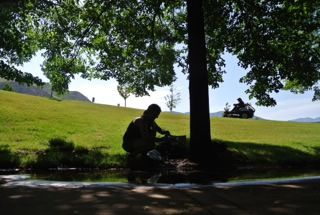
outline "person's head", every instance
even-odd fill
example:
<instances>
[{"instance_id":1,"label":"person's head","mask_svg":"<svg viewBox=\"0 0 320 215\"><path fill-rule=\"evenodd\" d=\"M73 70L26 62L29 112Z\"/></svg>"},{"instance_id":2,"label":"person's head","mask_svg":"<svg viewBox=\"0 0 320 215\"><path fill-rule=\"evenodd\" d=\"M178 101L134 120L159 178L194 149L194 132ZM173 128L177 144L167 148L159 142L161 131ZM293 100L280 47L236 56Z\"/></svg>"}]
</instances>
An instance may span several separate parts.
<instances>
[{"instance_id":1,"label":"person's head","mask_svg":"<svg viewBox=\"0 0 320 215\"><path fill-rule=\"evenodd\" d=\"M152 104L148 106L147 110L145 110L143 115L150 118L154 119L158 118L159 114L161 113L161 109L160 106L159 106L156 104Z\"/></svg>"}]
</instances>

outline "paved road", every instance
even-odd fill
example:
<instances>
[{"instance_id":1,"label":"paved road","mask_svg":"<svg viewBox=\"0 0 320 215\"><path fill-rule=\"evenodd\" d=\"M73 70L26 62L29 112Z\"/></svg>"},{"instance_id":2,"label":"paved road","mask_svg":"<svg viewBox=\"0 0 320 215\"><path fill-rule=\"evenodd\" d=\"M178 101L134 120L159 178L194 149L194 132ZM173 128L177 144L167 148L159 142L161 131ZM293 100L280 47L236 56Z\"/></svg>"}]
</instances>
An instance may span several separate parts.
<instances>
[{"instance_id":1,"label":"paved road","mask_svg":"<svg viewBox=\"0 0 320 215\"><path fill-rule=\"evenodd\" d=\"M320 180L309 180L298 182L290 182L278 184L268 183L256 185L236 186L204 186L184 188L174 187L130 186L81 187L73 188L49 187L35 188L22 186L14 187L8 187L0 186L0 211L1 215L28 214L66 214L70 215L75 214L102 214L119 215L124 214L128 215L141 214L150 214L173 215L195 214L199 215L212 214L260 214L293 214L320 215Z\"/></svg>"}]
</instances>

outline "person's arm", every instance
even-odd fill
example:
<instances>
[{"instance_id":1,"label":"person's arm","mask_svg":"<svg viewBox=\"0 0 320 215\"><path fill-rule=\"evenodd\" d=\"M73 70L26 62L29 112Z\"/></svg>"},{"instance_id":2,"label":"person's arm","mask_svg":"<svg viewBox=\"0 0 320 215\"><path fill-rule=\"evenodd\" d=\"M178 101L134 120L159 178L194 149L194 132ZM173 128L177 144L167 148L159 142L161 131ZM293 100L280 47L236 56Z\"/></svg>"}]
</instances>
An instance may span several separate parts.
<instances>
[{"instance_id":1,"label":"person's arm","mask_svg":"<svg viewBox=\"0 0 320 215\"><path fill-rule=\"evenodd\" d=\"M156 131L161 134L169 136L167 135L170 135L170 132L166 130L159 127L156 122L154 122Z\"/></svg>"}]
</instances>

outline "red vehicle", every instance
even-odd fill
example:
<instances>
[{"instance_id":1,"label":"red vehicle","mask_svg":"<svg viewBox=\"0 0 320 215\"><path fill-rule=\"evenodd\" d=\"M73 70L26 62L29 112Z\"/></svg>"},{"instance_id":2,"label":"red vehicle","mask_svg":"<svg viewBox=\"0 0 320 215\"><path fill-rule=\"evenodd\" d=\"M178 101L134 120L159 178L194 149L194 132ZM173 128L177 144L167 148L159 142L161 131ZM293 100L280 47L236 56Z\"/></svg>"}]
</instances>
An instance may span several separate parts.
<instances>
[{"instance_id":1,"label":"red vehicle","mask_svg":"<svg viewBox=\"0 0 320 215\"><path fill-rule=\"evenodd\" d=\"M255 110L251 105L252 104L240 102L239 99L242 101L240 98L238 99L239 103L237 104L234 104L234 108L230 111L230 104L229 106L227 102L224 112L223 117L228 117L241 118L245 118L245 119L249 118L253 118ZM240 106L239 104L240 103Z\"/></svg>"}]
</instances>

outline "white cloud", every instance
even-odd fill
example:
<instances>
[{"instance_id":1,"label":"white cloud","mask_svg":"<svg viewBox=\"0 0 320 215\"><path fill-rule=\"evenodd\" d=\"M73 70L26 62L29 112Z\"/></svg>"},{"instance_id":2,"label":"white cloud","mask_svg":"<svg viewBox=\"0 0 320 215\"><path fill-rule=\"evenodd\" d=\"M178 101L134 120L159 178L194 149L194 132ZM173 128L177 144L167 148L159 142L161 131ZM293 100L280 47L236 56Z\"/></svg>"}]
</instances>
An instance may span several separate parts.
<instances>
[{"instance_id":1,"label":"white cloud","mask_svg":"<svg viewBox=\"0 0 320 215\"><path fill-rule=\"evenodd\" d=\"M85 95L90 100L95 96L95 103L106 104L115 106L119 104L124 107L124 100L119 94L117 90L117 82L114 80L105 81L99 80L90 81L82 79L77 77L75 81L70 84L70 91L78 91ZM156 88L156 91L152 92L149 92L150 96L138 97L131 95L127 100L127 107L142 109L146 109L150 104L155 103L159 105L164 111L166 107L164 96L169 93L169 88Z\"/></svg>"},{"instance_id":2,"label":"white cloud","mask_svg":"<svg viewBox=\"0 0 320 215\"><path fill-rule=\"evenodd\" d=\"M168 91L160 88L153 92L149 92L150 96L138 97L133 96L135 95L130 96L127 100L127 106L141 109L146 109L150 104L154 103L158 104L161 108L163 110L167 109L166 108L165 100L164 98L168 93Z\"/></svg>"}]
</instances>

